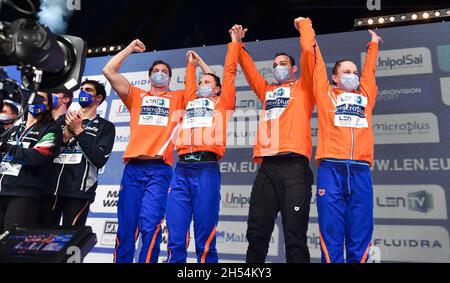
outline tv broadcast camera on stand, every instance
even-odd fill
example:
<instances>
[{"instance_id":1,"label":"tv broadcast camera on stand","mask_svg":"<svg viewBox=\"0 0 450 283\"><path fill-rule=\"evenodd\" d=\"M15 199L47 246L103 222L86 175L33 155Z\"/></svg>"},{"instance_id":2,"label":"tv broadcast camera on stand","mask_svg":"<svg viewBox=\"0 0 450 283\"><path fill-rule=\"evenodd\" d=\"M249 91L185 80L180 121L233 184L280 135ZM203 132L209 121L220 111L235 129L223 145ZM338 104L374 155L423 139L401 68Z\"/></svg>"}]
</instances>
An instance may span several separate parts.
<instances>
[{"instance_id":1,"label":"tv broadcast camera on stand","mask_svg":"<svg viewBox=\"0 0 450 283\"><path fill-rule=\"evenodd\" d=\"M14 123L23 117L23 110L41 97L36 95L38 91L53 93L79 89L81 82L87 49L87 44L82 38L66 35L55 35L45 26L30 18L21 18L10 22L0 21L0 111L3 109L3 102L14 103L21 105L19 113L13 122L0 116L0 124ZM71 257L71 252L77 253L77 248L81 258L73 262L82 262L83 258L96 245L96 236L90 227L75 228L71 227L15 227L0 235L0 262L67 262ZM1 66L16 65L21 74L21 86L14 80L8 77L6 73ZM26 0L31 7L31 11L26 11L18 7L10 0L0 0L0 13L3 5L9 5L19 12L35 16L35 8L31 0ZM6 130L0 137L7 135L9 130Z\"/></svg>"},{"instance_id":2,"label":"tv broadcast camera on stand","mask_svg":"<svg viewBox=\"0 0 450 283\"><path fill-rule=\"evenodd\" d=\"M78 89L80 85L85 63L87 44L82 38L66 35L55 35L45 26L30 18L22 18L9 22L0 21L0 66L15 65L21 73L22 87L18 85L16 81L9 79L0 70L0 110L3 109L3 99L11 100L22 105L22 109L33 102L38 91L51 92L59 92ZM31 0L27 0L32 10L26 11L18 7L10 0L0 0L0 13L3 5L8 5L20 12L30 15L35 15L35 8ZM21 112L17 119L23 117Z\"/></svg>"}]
</instances>

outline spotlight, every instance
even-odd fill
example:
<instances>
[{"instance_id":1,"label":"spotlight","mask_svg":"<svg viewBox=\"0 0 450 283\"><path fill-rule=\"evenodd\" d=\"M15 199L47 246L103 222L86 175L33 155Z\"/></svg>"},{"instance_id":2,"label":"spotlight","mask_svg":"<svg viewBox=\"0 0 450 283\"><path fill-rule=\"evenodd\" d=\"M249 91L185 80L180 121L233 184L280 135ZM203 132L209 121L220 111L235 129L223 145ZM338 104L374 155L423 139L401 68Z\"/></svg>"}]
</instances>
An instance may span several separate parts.
<instances>
[{"instance_id":1,"label":"spotlight","mask_svg":"<svg viewBox=\"0 0 450 283\"><path fill-rule=\"evenodd\" d=\"M365 29L373 27L378 27L387 25L389 23L390 26L394 25L415 24L419 23L420 21L427 22L434 21L432 22L450 20L450 8L445 9L431 10L427 11L413 12L405 14L387 15L382 16L378 16L374 18L360 18L354 20L354 29L356 30Z\"/></svg>"},{"instance_id":2,"label":"spotlight","mask_svg":"<svg viewBox=\"0 0 450 283\"><path fill-rule=\"evenodd\" d=\"M111 46L109 50L110 51L114 51L115 47L113 46Z\"/></svg>"}]
</instances>

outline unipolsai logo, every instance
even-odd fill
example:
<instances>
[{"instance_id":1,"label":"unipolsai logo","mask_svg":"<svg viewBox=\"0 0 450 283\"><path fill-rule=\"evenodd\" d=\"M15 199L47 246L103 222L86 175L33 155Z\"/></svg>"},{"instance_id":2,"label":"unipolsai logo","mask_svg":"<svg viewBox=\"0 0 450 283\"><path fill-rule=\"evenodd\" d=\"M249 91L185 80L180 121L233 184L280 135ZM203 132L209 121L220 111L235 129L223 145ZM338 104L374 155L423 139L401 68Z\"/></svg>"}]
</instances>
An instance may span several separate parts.
<instances>
[{"instance_id":1,"label":"unipolsai logo","mask_svg":"<svg viewBox=\"0 0 450 283\"><path fill-rule=\"evenodd\" d=\"M434 209L433 195L430 193L423 190L418 192L408 193L408 209L414 211L420 212L423 213L427 213L433 209Z\"/></svg>"},{"instance_id":2,"label":"unipolsai logo","mask_svg":"<svg viewBox=\"0 0 450 283\"><path fill-rule=\"evenodd\" d=\"M117 115L120 116L126 115L130 115L130 112L129 112L127 107L123 104L120 104L116 112Z\"/></svg>"},{"instance_id":3,"label":"unipolsai logo","mask_svg":"<svg viewBox=\"0 0 450 283\"><path fill-rule=\"evenodd\" d=\"M419 47L415 48L396 49L380 51L377 63L376 76L379 77L384 77L404 75L423 74L428 74L433 72L431 55L431 51L425 47ZM361 53L361 62L364 66L366 53Z\"/></svg>"},{"instance_id":4,"label":"unipolsai logo","mask_svg":"<svg viewBox=\"0 0 450 283\"><path fill-rule=\"evenodd\" d=\"M247 207L249 206L250 198L250 197L243 196L242 194L236 195L238 194L227 192L223 201L224 207L229 208L240 208Z\"/></svg>"}]
</instances>

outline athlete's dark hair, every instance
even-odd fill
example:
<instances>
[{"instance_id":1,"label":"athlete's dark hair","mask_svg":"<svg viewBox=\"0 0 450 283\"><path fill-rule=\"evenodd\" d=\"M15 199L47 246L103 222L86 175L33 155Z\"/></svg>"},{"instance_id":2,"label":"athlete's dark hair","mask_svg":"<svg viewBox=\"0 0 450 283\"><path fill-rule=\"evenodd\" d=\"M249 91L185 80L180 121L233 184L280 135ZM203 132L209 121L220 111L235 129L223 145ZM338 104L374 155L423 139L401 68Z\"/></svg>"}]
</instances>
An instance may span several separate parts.
<instances>
[{"instance_id":1,"label":"athlete's dark hair","mask_svg":"<svg viewBox=\"0 0 450 283\"><path fill-rule=\"evenodd\" d=\"M69 98L69 101L67 107L68 109L71 106L73 98L73 92L71 91L64 91L63 94L63 98Z\"/></svg>"},{"instance_id":2,"label":"athlete's dark hair","mask_svg":"<svg viewBox=\"0 0 450 283\"><path fill-rule=\"evenodd\" d=\"M278 57L279 56L287 56L289 58L291 66L295 66L296 63L295 62L294 58L286 53L284 52L279 52L275 54L274 59Z\"/></svg>"},{"instance_id":3,"label":"athlete's dark hair","mask_svg":"<svg viewBox=\"0 0 450 283\"><path fill-rule=\"evenodd\" d=\"M96 91L98 97L98 95L101 95L102 97L102 101L101 99L100 105L106 98L106 91L104 85L99 82L95 80L90 80L88 79L83 82L82 82L81 86L83 86L87 84L89 84L93 85Z\"/></svg>"},{"instance_id":4,"label":"athlete's dark hair","mask_svg":"<svg viewBox=\"0 0 450 283\"><path fill-rule=\"evenodd\" d=\"M339 74L338 73L339 68L343 62L352 62L351 60L345 59L340 59L342 60L338 60L335 64L332 70L332 74L335 75ZM332 84L335 85L336 85L336 82L332 80Z\"/></svg>"},{"instance_id":5,"label":"athlete's dark hair","mask_svg":"<svg viewBox=\"0 0 450 283\"><path fill-rule=\"evenodd\" d=\"M216 74L212 73L206 73L203 75L208 75L213 77L215 81L217 86L220 87L221 87L221 80Z\"/></svg>"},{"instance_id":6,"label":"athlete's dark hair","mask_svg":"<svg viewBox=\"0 0 450 283\"><path fill-rule=\"evenodd\" d=\"M151 76L151 74L155 66L161 64L165 65L168 68L169 72L169 77L172 77L172 69L168 63L162 60L156 60L156 62L155 60L150 68L149 67L148 75Z\"/></svg>"}]
</instances>

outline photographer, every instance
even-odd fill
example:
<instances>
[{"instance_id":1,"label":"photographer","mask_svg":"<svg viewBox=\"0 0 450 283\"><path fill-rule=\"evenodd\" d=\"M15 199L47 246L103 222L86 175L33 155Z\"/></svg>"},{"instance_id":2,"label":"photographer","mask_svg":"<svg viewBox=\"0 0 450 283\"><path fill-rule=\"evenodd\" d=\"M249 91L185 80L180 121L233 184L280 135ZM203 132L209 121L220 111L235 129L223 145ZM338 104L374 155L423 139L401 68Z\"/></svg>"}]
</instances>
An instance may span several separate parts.
<instances>
[{"instance_id":1,"label":"photographer","mask_svg":"<svg viewBox=\"0 0 450 283\"><path fill-rule=\"evenodd\" d=\"M2 154L2 158L0 170L0 233L10 228L14 225L31 225L36 223L39 207L39 199L42 190L46 187L48 178L50 174L49 170L52 160L58 155L62 139L62 133L61 128L54 120L51 113L52 105L52 98L50 94L39 93L34 100L25 111L25 121L14 127L9 134L4 137L0 143L0 151Z\"/></svg>"},{"instance_id":2,"label":"photographer","mask_svg":"<svg viewBox=\"0 0 450 283\"><path fill-rule=\"evenodd\" d=\"M106 91L102 84L93 80L86 80L81 84L79 100L81 108L79 112L68 111L65 115L60 116L57 121L64 129L63 148L60 155L55 159L50 181L50 185L41 198L40 224L47 226L57 226L63 217L63 226L84 226L89 212L89 207L95 198L95 191L97 187L98 170L106 164L113 147L115 135L115 129L113 124L97 115L98 106L106 99Z\"/></svg>"}]
</instances>

